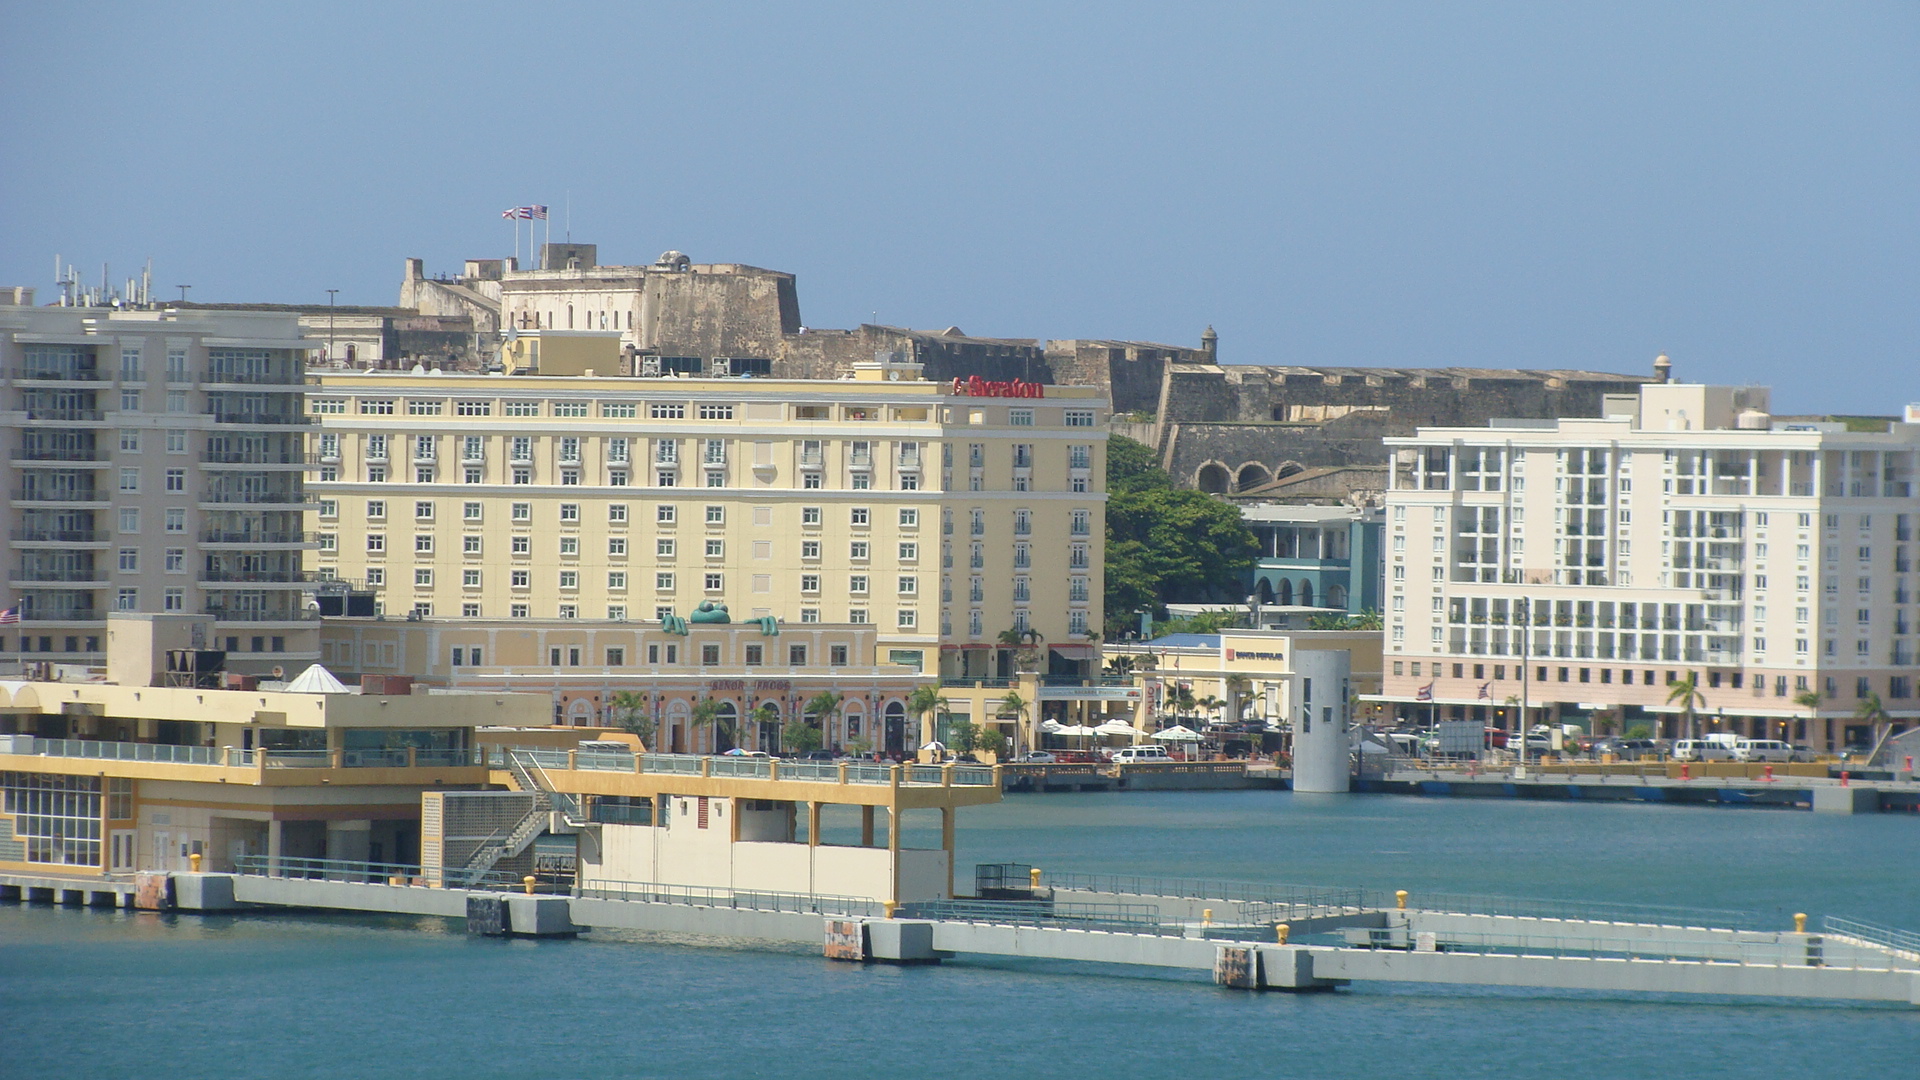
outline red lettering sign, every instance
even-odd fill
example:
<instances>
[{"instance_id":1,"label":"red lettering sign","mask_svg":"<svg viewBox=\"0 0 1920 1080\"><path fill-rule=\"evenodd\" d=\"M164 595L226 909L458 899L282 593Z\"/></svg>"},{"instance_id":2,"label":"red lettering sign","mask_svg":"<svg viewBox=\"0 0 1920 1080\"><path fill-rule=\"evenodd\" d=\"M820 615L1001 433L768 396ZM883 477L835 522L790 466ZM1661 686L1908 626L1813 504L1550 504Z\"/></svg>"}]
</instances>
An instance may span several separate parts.
<instances>
[{"instance_id":1,"label":"red lettering sign","mask_svg":"<svg viewBox=\"0 0 1920 1080\"><path fill-rule=\"evenodd\" d=\"M958 396L1024 398L1042 398L1044 394L1044 384L1033 383L1022 380L1002 381L987 381L975 375L964 380L956 378L952 384L951 393Z\"/></svg>"}]
</instances>

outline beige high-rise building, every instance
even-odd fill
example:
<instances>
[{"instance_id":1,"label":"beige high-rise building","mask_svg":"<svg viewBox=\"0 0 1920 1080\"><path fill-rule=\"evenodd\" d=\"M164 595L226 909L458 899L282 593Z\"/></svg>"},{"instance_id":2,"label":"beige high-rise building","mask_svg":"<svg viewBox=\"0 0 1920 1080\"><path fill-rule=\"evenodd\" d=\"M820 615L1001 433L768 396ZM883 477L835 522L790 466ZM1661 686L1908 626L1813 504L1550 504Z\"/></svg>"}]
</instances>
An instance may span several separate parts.
<instances>
[{"instance_id":1,"label":"beige high-rise building","mask_svg":"<svg viewBox=\"0 0 1920 1080\"><path fill-rule=\"evenodd\" d=\"M303 338L293 314L197 310L0 306L0 377L6 382L0 416L7 433L5 528L8 548L8 594L0 608L18 611L19 622L0 626L0 664L10 669L41 662L97 666L102 662L108 611L212 615L206 648L227 650L231 670L262 673L318 658L318 612L312 610L301 559L312 543L303 531L306 433L311 422L302 405L304 358L318 344Z\"/></svg>"},{"instance_id":2,"label":"beige high-rise building","mask_svg":"<svg viewBox=\"0 0 1920 1080\"><path fill-rule=\"evenodd\" d=\"M1618 732L1643 723L1665 737L1681 737L1687 728L1674 683L1695 680L1698 729L1791 740L1823 752L1874 738L1876 722L1855 717L1863 704L1877 697L1894 727L1919 720L1915 557L1920 554L1920 409L1876 432L1773 418L1765 389L1658 383L1608 399L1604 418L1496 422L1489 428L1423 428L1413 437L1386 439L1394 454L1387 503L1385 700L1406 716L1477 716L1510 727L1523 700L1536 723L1552 716ZM1796 700L1809 692L1820 698L1812 708Z\"/></svg>"},{"instance_id":3,"label":"beige high-rise building","mask_svg":"<svg viewBox=\"0 0 1920 1080\"><path fill-rule=\"evenodd\" d=\"M315 373L307 402L319 426L315 517L320 575L364 583L379 595L383 613L445 628L448 650L495 665L598 670L604 693L654 675L738 677L746 667L770 680L838 669L989 681L1012 674L1002 631L1034 631L1048 671L1085 676L1098 665L1089 633L1101 627L1106 401L1097 389L1068 387L1013 385L923 382L916 365L878 361L841 381L557 375ZM821 638L796 667L784 645L733 632L699 637L722 604L732 624L768 619L796 642ZM351 669L368 666L365 657L334 654L327 661ZM991 720L985 700L956 709ZM972 687L996 700L1006 689ZM865 655L833 651L842 640Z\"/></svg>"}]
</instances>

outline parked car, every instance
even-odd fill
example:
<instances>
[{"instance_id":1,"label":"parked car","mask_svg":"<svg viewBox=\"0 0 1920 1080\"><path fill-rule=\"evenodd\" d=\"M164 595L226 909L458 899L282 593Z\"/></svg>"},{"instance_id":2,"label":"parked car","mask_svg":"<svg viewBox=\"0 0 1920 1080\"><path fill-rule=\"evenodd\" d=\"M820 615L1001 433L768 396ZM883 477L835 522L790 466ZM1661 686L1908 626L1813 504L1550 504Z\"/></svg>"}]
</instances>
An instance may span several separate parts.
<instances>
[{"instance_id":1,"label":"parked car","mask_svg":"<svg viewBox=\"0 0 1920 1080\"><path fill-rule=\"evenodd\" d=\"M1019 756L1017 761L1028 763L1054 763L1057 759L1053 753L1045 751L1030 751Z\"/></svg>"},{"instance_id":2,"label":"parked car","mask_svg":"<svg viewBox=\"0 0 1920 1080\"><path fill-rule=\"evenodd\" d=\"M1123 747L1113 752L1110 760L1117 764L1142 763L1165 763L1173 761L1165 747L1152 744L1144 744L1135 746Z\"/></svg>"},{"instance_id":3,"label":"parked car","mask_svg":"<svg viewBox=\"0 0 1920 1080\"><path fill-rule=\"evenodd\" d=\"M1794 748L1788 743L1777 740L1753 739L1740 739L1735 744L1733 752L1735 760L1745 762L1788 762L1793 760L1795 756Z\"/></svg>"},{"instance_id":4,"label":"parked car","mask_svg":"<svg viewBox=\"0 0 1920 1080\"><path fill-rule=\"evenodd\" d=\"M1735 760L1733 742L1716 739L1683 739L1673 742L1672 756L1674 760L1686 762L1701 761L1726 761Z\"/></svg>"},{"instance_id":5,"label":"parked car","mask_svg":"<svg viewBox=\"0 0 1920 1080\"><path fill-rule=\"evenodd\" d=\"M830 750L820 749L807 752L799 756L799 760L808 761L836 761L841 756Z\"/></svg>"},{"instance_id":6,"label":"parked car","mask_svg":"<svg viewBox=\"0 0 1920 1080\"><path fill-rule=\"evenodd\" d=\"M1598 739L1592 746L1591 753L1596 759L1609 754L1619 761L1628 762L1646 760L1657 760L1660 755L1660 748L1657 740L1647 739L1616 738Z\"/></svg>"}]
</instances>

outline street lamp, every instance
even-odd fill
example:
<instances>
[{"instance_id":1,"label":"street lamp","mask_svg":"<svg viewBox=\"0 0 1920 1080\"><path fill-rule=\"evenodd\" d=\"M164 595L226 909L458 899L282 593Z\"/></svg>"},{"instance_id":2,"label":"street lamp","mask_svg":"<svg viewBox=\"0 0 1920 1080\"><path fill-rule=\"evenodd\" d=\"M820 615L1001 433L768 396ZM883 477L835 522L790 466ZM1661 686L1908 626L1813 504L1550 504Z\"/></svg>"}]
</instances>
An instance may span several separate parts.
<instances>
[{"instance_id":1,"label":"street lamp","mask_svg":"<svg viewBox=\"0 0 1920 1080\"><path fill-rule=\"evenodd\" d=\"M1249 608L1251 628L1257 630L1262 629L1260 614L1260 603L1258 591L1247 594L1246 601Z\"/></svg>"}]
</instances>

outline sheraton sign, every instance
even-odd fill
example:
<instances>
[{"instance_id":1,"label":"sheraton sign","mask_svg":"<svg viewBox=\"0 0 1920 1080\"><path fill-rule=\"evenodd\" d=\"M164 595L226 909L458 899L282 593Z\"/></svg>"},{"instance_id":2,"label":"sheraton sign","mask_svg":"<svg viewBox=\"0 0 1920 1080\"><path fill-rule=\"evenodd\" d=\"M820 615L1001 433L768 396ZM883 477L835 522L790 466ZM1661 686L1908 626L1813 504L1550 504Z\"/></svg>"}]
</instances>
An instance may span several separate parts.
<instances>
[{"instance_id":1,"label":"sheraton sign","mask_svg":"<svg viewBox=\"0 0 1920 1080\"><path fill-rule=\"evenodd\" d=\"M953 379L951 393L958 396L1016 398L1043 398L1045 385L1021 380L1003 381L990 381L975 376L964 379Z\"/></svg>"}]
</instances>

